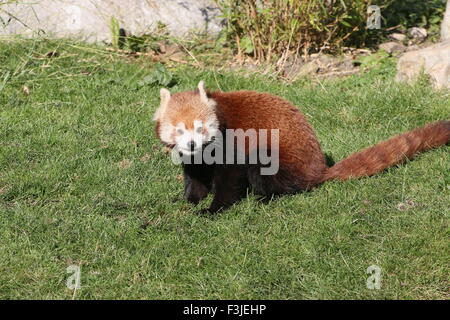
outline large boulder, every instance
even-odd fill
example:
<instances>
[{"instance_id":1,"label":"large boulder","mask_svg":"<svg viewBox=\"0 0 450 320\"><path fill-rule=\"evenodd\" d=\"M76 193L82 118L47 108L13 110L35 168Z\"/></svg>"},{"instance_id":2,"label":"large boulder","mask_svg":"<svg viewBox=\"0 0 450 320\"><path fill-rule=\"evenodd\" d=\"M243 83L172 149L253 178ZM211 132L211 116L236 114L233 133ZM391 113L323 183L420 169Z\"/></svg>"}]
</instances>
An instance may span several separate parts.
<instances>
[{"instance_id":1,"label":"large boulder","mask_svg":"<svg viewBox=\"0 0 450 320\"><path fill-rule=\"evenodd\" d=\"M119 22L119 26L129 34L140 35L152 32L161 23L165 24L171 35L178 36L184 36L192 31L216 34L221 30L222 22L219 9L212 0L77 0L34 0L16 3L0 4L0 35L18 34L31 35L42 33L58 37L76 37L89 42L97 42L101 41L110 42L112 37L111 28L111 21L113 17Z\"/></svg>"},{"instance_id":2,"label":"large boulder","mask_svg":"<svg viewBox=\"0 0 450 320\"><path fill-rule=\"evenodd\" d=\"M450 88L450 40L444 42L438 43L422 49L406 52L399 60L397 67L397 72L396 81L402 81L411 82L417 79L418 76L423 72L429 75L436 88L443 88L445 87Z\"/></svg>"},{"instance_id":3,"label":"large boulder","mask_svg":"<svg viewBox=\"0 0 450 320\"><path fill-rule=\"evenodd\" d=\"M401 81L409 82L413 81L423 72L430 76L433 83L436 88L450 88L450 0L447 0L446 10L441 27L441 38L442 42L422 49L407 52L398 60L396 80Z\"/></svg>"},{"instance_id":4,"label":"large boulder","mask_svg":"<svg viewBox=\"0 0 450 320\"><path fill-rule=\"evenodd\" d=\"M390 41L391 42L386 42L379 45L379 49L381 49L385 51L390 54L399 53L406 51L406 47L401 43Z\"/></svg>"}]
</instances>

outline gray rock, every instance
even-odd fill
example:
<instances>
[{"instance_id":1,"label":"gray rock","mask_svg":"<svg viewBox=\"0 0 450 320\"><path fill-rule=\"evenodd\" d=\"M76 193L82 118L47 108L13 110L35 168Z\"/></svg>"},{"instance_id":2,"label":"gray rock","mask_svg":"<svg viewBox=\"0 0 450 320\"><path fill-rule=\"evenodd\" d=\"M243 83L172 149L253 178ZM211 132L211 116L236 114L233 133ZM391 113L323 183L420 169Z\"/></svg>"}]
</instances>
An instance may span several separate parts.
<instances>
[{"instance_id":1,"label":"gray rock","mask_svg":"<svg viewBox=\"0 0 450 320\"><path fill-rule=\"evenodd\" d=\"M401 33L393 33L389 35L389 39L390 37L391 39L399 42L403 42L406 38L406 35L405 35Z\"/></svg>"},{"instance_id":2,"label":"gray rock","mask_svg":"<svg viewBox=\"0 0 450 320\"><path fill-rule=\"evenodd\" d=\"M128 34L139 35L152 32L160 22L166 25L169 32L175 36L184 36L192 31L216 34L221 30L223 21L219 18L220 12L213 0L80 0L36 0L20 3L2 4L0 14L0 35L19 34L32 36L39 32L59 37L74 37L91 42L111 41L110 23L113 16Z\"/></svg>"},{"instance_id":3,"label":"gray rock","mask_svg":"<svg viewBox=\"0 0 450 320\"><path fill-rule=\"evenodd\" d=\"M423 72L429 75L433 83L436 88L450 88L450 40L432 45L428 47L421 49L407 52L398 60L396 80L400 82L411 82L416 80L419 75Z\"/></svg>"},{"instance_id":4,"label":"gray rock","mask_svg":"<svg viewBox=\"0 0 450 320\"><path fill-rule=\"evenodd\" d=\"M387 53L391 54L400 52L404 52L406 49L406 48L403 44L395 42L387 42L379 45L379 48L386 51Z\"/></svg>"},{"instance_id":5,"label":"gray rock","mask_svg":"<svg viewBox=\"0 0 450 320\"><path fill-rule=\"evenodd\" d=\"M296 76L296 78L300 78L313 74L317 73L320 67L316 60L312 61L311 61L304 64L297 73Z\"/></svg>"},{"instance_id":6,"label":"gray rock","mask_svg":"<svg viewBox=\"0 0 450 320\"><path fill-rule=\"evenodd\" d=\"M416 44L412 44L406 47L406 51L410 51L419 50L421 47L418 45Z\"/></svg>"},{"instance_id":7,"label":"gray rock","mask_svg":"<svg viewBox=\"0 0 450 320\"><path fill-rule=\"evenodd\" d=\"M287 79L292 80L309 76L320 77L340 77L349 75L357 72L360 69L354 65L354 55L333 56L320 53L322 54L311 54L306 61L301 60L296 62L295 64L291 64L285 68L288 71L284 74Z\"/></svg>"},{"instance_id":8,"label":"gray rock","mask_svg":"<svg viewBox=\"0 0 450 320\"><path fill-rule=\"evenodd\" d=\"M410 31L408 32L410 36L414 42L419 43L424 42L428 35L426 29L417 27L414 27L408 30Z\"/></svg>"}]
</instances>

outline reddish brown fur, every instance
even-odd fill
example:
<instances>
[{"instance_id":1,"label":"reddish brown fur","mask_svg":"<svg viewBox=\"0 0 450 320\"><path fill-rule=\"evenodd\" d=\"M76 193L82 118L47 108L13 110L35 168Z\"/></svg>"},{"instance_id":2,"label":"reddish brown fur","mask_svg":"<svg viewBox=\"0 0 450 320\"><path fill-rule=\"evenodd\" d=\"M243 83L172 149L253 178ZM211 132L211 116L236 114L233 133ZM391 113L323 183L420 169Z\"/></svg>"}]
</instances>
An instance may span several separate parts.
<instances>
[{"instance_id":1,"label":"reddish brown fur","mask_svg":"<svg viewBox=\"0 0 450 320\"><path fill-rule=\"evenodd\" d=\"M201 105L198 91L175 93L171 99L171 104L162 117L175 124L179 121L189 126L197 119L204 120L213 113L217 116L221 129L241 129L245 131L249 129L279 129L279 172L272 176L261 175L257 167L242 167L227 164L205 165L184 165L185 187L185 196L187 200L196 203L205 197L212 188L215 195L208 212L215 212L231 205L245 194L245 189L249 184L255 193L265 195L297 192L303 190L308 190L323 182L334 179L346 180L346 179L372 175L413 156L420 152L449 143L450 139L450 121L440 121L394 137L350 156L329 168L326 164L325 157L313 130L302 113L293 105L282 98L265 93L250 91L224 92L212 92L207 94L217 105L213 108L208 108L206 104ZM158 136L161 123L159 119L156 125ZM247 153L253 151L246 148Z\"/></svg>"},{"instance_id":2,"label":"reddish brown fur","mask_svg":"<svg viewBox=\"0 0 450 320\"><path fill-rule=\"evenodd\" d=\"M352 155L334 165L333 167L329 168L324 176L323 181L334 179L345 180L351 178L356 178L364 176L369 176L381 171L393 165L400 163L405 160L413 158L416 154L448 143L450 139L450 121L440 121L428 125L394 137Z\"/></svg>"},{"instance_id":3,"label":"reddish brown fur","mask_svg":"<svg viewBox=\"0 0 450 320\"><path fill-rule=\"evenodd\" d=\"M302 185L303 189L309 189L320 182L327 168L324 156L314 132L304 116L299 112L298 108L282 98L265 93L250 91L238 91L229 93L219 92L210 93L209 97L217 102L218 115L220 123L228 129L257 129L279 129L279 162L287 170L303 181Z\"/></svg>"},{"instance_id":4,"label":"reddish brown fur","mask_svg":"<svg viewBox=\"0 0 450 320\"><path fill-rule=\"evenodd\" d=\"M276 128L280 129L280 163L288 166L291 173L307 178L308 184L307 189L327 180L335 179L346 180L346 179L372 175L412 157L419 153L448 143L450 139L450 121L439 121L392 138L352 155L328 169L325 163L325 159L313 130L304 117L295 106L282 98L264 93L249 91L238 91L229 93L215 92L208 95L218 103L220 122L225 124L226 128L247 130L251 128L258 129L269 129Z\"/></svg>"},{"instance_id":5,"label":"reddish brown fur","mask_svg":"<svg viewBox=\"0 0 450 320\"><path fill-rule=\"evenodd\" d=\"M170 108L165 112L165 116L169 118L173 125L179 124L177 122L182 122L186 125L186 129L193 129L194 120L204 120L208 118L212 111L198 103L200 101L198 92L192 91L185 92L177 93L171 96L170 101L172 105L176 105L176 112L174 112L175 107Z\"/></svg>"}]
</instances>

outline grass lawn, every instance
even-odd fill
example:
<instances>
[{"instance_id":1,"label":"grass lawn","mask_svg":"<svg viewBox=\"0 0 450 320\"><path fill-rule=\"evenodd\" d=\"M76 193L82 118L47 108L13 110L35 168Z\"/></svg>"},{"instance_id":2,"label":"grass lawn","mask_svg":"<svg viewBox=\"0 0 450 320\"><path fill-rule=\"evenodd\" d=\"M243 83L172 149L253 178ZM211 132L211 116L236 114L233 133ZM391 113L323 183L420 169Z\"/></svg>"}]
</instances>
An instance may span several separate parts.
<instances>
[{"instance_id":1,"label":"grass lawn","mask_svg":"<svg viewBox=\"0 0 450 320\"><path fill-rule=\"evenodd\" d=\"M196 207L180 200L183 190L180 167L173 165L155 135L151 117L159 102L159 87L145 82L154 65L144 57L137 60L125 59L103 49L72 42L16 39L0 41L0 299L374 299L448 299L450 248L449 244L450 158L448 146L425 153L414 160L372 177L345 182L329 182L311 192L277 198L266 204L261 203L252 195L216 218L200 217L197 212L208 205L210 198ZM388 60L375 68L343 80L313 81L304 80L289 84L259 76L248 76L182 67L171 69L176 83L172 91L192 90L202 78L209 88L225 90L250 89L281 95L301 108L315 128L323 149L337 161L352 153L393 135L437 120L450 118L450 94L433 91L424 80L411 87L394 83L395 61ZM367 269L371 264L381 267L381 290L370 290L366 287ZM81 265L81 288L74 292L66 287L69 265ZM50 57L51 49L59 53Z\"/></svg>"}]
</instances>

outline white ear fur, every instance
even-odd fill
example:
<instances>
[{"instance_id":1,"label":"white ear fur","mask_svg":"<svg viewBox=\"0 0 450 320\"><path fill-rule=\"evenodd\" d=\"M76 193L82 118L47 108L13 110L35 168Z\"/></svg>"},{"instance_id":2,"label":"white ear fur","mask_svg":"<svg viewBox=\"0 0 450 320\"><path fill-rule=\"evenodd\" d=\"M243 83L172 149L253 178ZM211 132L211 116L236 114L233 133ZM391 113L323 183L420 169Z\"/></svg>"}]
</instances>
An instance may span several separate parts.
<instances>
[{"instance_id":1,"label":"white ear fur","mask_svg":"<svg viewBox=\"0 0 450 320\"><path fill-rule=\"evenodd\" d=\"M162 105L167 104L170 99L171 96L170 91L164 88L163 87L160 91L161 106Z\"/></svg>"},{"instance_id":2,"label":"white ear fur","mask_svg":"<svg viewBox=\"0 0 450 320\"><path fill-rule=\"evenodd\" d=\"M165 111L166 109L171 96L170 91L164 88L163 87L160 91L160 106L156 111L153 117L153 121L157 121Z\"/></svg>"},{"instance_id":3,"label":"white ear fur","mask_svg":"<svg viewBox=\"0 0 450 320\"><path fill-rule=\"evenodd\" d=\"M209 104L209 100L208 100L206 92L204 86L204 80L200 81L198 85L198 89L200 94L201 100L207 104Z\"/></svg>"}]
</instances>

